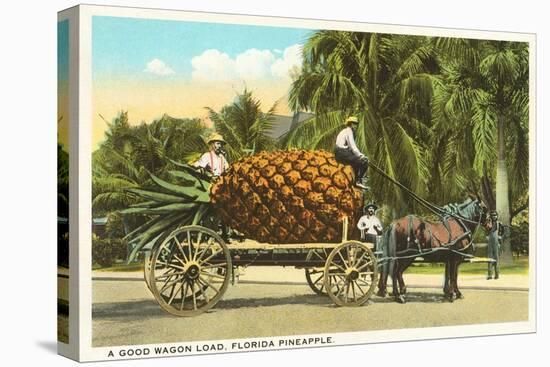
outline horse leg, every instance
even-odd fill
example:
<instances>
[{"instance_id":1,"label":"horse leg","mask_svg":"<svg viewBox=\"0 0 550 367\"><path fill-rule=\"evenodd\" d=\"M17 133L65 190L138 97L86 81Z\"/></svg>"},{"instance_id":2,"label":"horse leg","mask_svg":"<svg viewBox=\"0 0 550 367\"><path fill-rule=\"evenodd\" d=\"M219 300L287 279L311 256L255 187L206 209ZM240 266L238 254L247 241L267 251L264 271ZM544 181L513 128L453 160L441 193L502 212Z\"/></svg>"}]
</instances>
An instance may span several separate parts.
<instances>
[{"instance_id":1,"label":"horse leg","mask_svg":"<svg viewBox=\"0 0 550 367\"><path fill-rule=\"evenodd\" d=\"M455 262L453 276L454 290L457 299L463 299L464 297L458 288L458 269L461 262L461 258L459 257L458 257Z\"/></svg>"},{"instance_id":2,"label":"horse leg","mask_svg":"<svg viewBox=\"0 0 550 367\"><path fill-rule=\"evenodd\" d=\"M406 269L411 265L414 260L415 259L409 259L405 260L401 260L399 268L398 278L400 293L404 295L405 294L407 293L407 289L403 278L403 274Z\"/></svg>"},{"instance_id":3,"label":"horse leg","mask_svg":"<svg viewBox=\"0 0 550 367\"><path fill-rule=\"evenodd\" d=\"M453 262L449 259L448 258L445 264L445 276L444 287L443 292L444 290L444 296L448 301L453 302L455 298L454 290L452 282L453 266Z\"/></svg>"},{"instance_id":4,"label":"horse leg","mask_svg":"<svg viewBox=\"0 0 550 367\"><path fill-rule=\"evenodd\" d=\"M451 257L448 261L448 291L447 298L450 302L454 302L457 298L456 289L456 283L455 279L457 263L456 259L452 258Z\"/></svg>"},{"instance_id":5,"label":"horse leg","mask_svg":"<svg viewBox=\"0 0 550 367\"><path fill-rule=\"evenodd\" d=\"M392 260L392 263L390 267L390 271L392 275L392 287L393 293L392 293L395 301L402 304L406 303L406 301L404 297L400 292L398 285L400 273L400 264L399 260Z\"/></svg>"},{"instance_id":6,"label":"horse leg","mask_svg":"<svg viewBox=\"0 0 550 367\"><path fill-rule=\"evenodd\" d=\"M382 265L381 266L381 272L378 284L378 287L377 296L382 297L386 297L387 293L387 279L389 274L388 264L386 263Z\"/></svg>"},{"instance_id":7,"label":"horse leg","mask_svg":"<svg viewBox=\"0 0 550 367\"><path fill-rule=\"evenodd\" d=\"M450 280L449 271L449 262L448 259L445 263L445 270L444 285L443 289L444 297L447 298L450 292L449 288L449 278Z\"/></svg>"}]
</instances>

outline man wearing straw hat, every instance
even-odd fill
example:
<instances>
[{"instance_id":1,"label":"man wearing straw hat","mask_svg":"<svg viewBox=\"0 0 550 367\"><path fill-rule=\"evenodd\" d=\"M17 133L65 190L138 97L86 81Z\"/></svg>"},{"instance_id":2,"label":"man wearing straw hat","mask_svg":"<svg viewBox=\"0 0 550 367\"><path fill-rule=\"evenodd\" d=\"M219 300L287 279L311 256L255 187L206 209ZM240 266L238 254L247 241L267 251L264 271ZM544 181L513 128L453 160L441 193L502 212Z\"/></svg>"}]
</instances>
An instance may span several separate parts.
<instances>
[{"instance_id":1,"label":"man wearing straw hat","mask_svg":"<svg viewBox=\"0 0 550 367\"><path fill-rule=\"evenodd\" d=\"M227 160L224 155L224 150L223 148L226 143L222 136L217 133L212 133L206 142L210 145L210 151L203 154L197 161L193 163L193 166L202 168L210 172L213 177L217 177L223 174L228 168L228 164Z\"/></svg>"},{"instance_id":2,"label":"man wearing straw hat","mask_svg":"<svg viewBox=\"0 0 550 367\"><path fill-rule=\"evenodd\" d=\"M344 121L345 127L337 136L334 152L336 160L340 163L350 165L354 168L356 179L356 186L368 191L368 188L365 184L366 174L368 167L368 159L357 147L355 140L355 136L358 125L358 119L354 116L350 116Z\"/></svg>"}]
</instances>

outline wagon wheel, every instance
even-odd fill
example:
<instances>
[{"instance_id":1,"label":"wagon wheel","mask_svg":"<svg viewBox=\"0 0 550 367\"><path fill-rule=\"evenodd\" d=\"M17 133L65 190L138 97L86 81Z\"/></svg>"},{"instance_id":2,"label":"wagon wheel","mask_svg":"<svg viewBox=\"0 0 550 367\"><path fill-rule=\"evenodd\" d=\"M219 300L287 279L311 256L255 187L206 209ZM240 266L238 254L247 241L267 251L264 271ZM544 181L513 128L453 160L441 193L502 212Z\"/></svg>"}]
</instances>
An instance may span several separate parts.
<instances>
[{"instance_id":1,"label":"wagon wheel","mask_svg":"<svg viewBox=\"0 0 550 367\"><path fill-rule=\"evenodd\" d=\"M305 275L307 283L314 292L319 295L324 295L328 294L324 290L324 269L316 268L305 268Z\"/></svg>"},{"instance_id":2,"label":"wagon wheel","mask_svg":"<svg viewBox=\"0 0 550 367\"><path fill-rule=\"evenodd\" d=\"M151 263L151 259L153 252L154 251L146 251L144 254L144 278L145 282L147 285L148 289L152 292L151 286L150 283L150 275Z\"/></svg>"},{"instance_id":3,"label":"wagon wheel","mask_svg":"<svg viewBox=\"0 0 550 367\"><path fill-rule=\"evenodd\" d=\"M337 305L344 306L359 306L365 303L374 291L378 274L377 269L376 259L372 251L366 246L358 242L352 241L340 245L331 252L326 262L324 279L325 289L330 297Z\"/></svg>"},{"instance_id":4,"label":"wagon wheel","mask_svg":"<svg viewBox=\"0 0 550 367\"><path fill-rule=\"evenodd\" d=\"M150 291L153 292L151 287L150 280L151 259L153 255L156 250L164 240L166 236L165 234L157 239L151 249L144 252L144 279L147 286Z\"/></svg>"},{"instance_id":5,"label":"wagon wheel","mask_svg":"<svg viewBox=\"0 0 550 367\"><path fill-rule=\"evenodd\" d=\"M325 291L324 284L324 267L314 267L310 268L305 268L305 275L307 283L314 292L319 295L328 295ZM325 263L327 258L327 254L326 249L313 249L309 252L307 257L308 261L321 261Z\"/></svg>"},{"instance_id":6,"label":"wagon wheel","mask_svg":"<svg viewBox=\"0 0 550 367\"><path fill-rule=\"evenodd\" d=\"M211 308L220 300L227 288L230 280L232 267L230 254L226 245L219 235L209 229L199 226L188 226L177 229L173 232L160 244L151 257L149 281L152 291L158 303L165 311L178 316L195 316Z\"/></svg>"}]
</instances>

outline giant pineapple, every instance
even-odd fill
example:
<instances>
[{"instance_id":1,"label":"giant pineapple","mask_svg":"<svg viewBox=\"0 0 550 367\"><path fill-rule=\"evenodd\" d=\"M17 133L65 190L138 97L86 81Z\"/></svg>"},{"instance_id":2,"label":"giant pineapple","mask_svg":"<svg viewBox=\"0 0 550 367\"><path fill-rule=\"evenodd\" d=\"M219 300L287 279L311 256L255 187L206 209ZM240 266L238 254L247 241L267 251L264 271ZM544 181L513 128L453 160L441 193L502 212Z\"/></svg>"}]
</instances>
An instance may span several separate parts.
<instances>
[{"instance_id":1,"label":"giant pineapple","mask_svg":"<svg viewBox=\"0 0 550 367\"><path fill-rule=\"evenodd\" d=\"M342 217L348 216L351 234L363 203L361 191L354 187L354 173L352 168L337 162L332 154L324 151L288 150L262 153L236 161L223 175L211 181L188 166L181 165L182 170L172 172L179 184L167 182L151 175L159 189L129 189L147 201L127 209L125 213L147 214L154 217L130 235L140 239L136 251L152 239L176 226L200 222L204 218L213 215L232 228L242 233L248 238L262 242L279 243L339 242L342 236Z\"/></svg>"}]
</instances>

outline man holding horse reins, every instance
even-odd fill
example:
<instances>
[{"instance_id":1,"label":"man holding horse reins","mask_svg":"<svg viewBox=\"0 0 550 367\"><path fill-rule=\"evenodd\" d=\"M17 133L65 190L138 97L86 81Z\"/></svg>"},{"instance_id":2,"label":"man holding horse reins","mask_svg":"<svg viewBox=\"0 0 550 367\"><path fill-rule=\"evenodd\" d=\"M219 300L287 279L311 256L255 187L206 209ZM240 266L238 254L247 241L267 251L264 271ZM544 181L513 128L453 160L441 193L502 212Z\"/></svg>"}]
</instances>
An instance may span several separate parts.
<instances>
[{"instance_id":1,"label":"man holding horse reins","mask_svg":"<svg viewBox=\"0 0 550 367\"><path fill-rule=\"evenodd\" d=\"M382 235L383 229L380 219L375 215L375 211L379 208L373 203L369 203L364 209L365 214L359 220L357 224L357 228L361 231L361 239L366 242L374 244L376 249L377 240L377 236Z\"/></svg>"}]
</instances>

